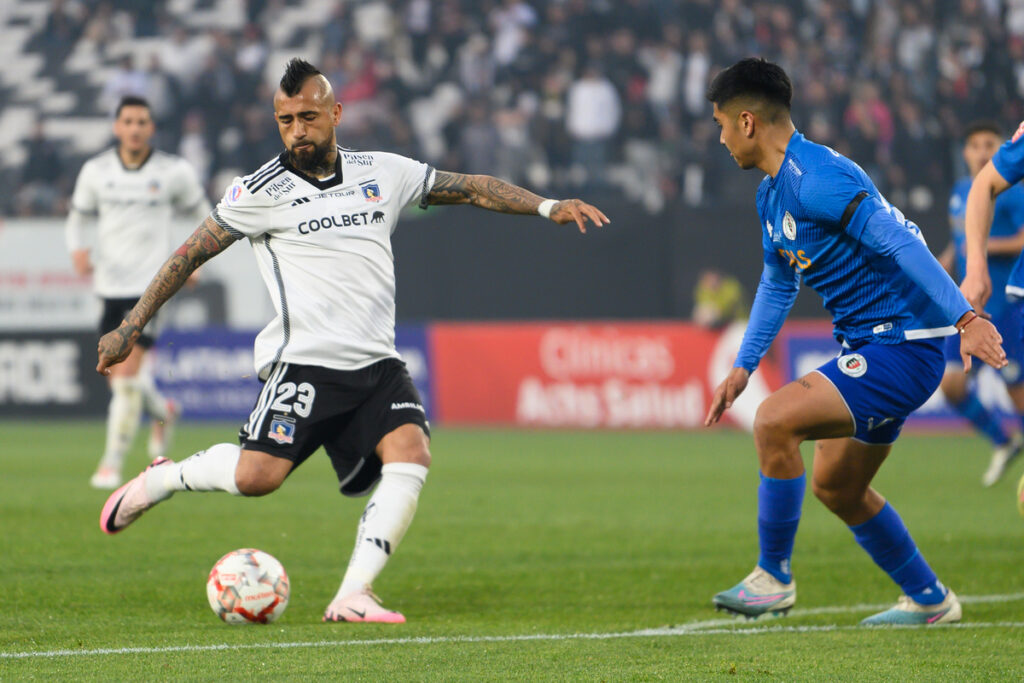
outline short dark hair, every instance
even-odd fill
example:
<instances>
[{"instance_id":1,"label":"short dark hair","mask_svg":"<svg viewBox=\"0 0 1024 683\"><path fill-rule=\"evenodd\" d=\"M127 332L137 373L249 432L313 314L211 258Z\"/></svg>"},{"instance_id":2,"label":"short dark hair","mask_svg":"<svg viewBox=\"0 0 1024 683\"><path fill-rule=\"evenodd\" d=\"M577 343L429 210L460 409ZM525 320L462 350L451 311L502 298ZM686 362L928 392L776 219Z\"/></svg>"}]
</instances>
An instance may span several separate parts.
<instances>
[{"instance_id":1,"label":"short dark hair","mask_svg":"<svg viewBox=\"0 0 1024 683\"><path fill-rule=\"evenodd\" d=\"M122 97L115 111L115 118L118 118L123 108L131 106L138 106L145 107L147 110L152 111L150 105L146 99L140 96L132 95L128 95L123 97Z\"/></svg>"},{"instance_id":2,"label":"short dark hair","mask_svg":"<svg viewBox=\"0 0 1024 683\"><path fill-rule=\"evenodd\" d=\"M706 91L706 98L721 108L729 102L738 98L746 98L763 102L772 110L790 112L793 89L790 79L781 67L762 58L750 58L741 60L717 74ZM775 118L773 111L770 117Z\"/></svg>"},{"instance_id":3,"label":"short dark hair","mask_svg":"<svg viewBox=\"0 0 1024 683\"><path fill-rule=\"evenodd\" d=\"M984 119L986 120L975 120L968 124L963 135L964 142L972 136L978 133L991 133L1002 139L1003 133L999 124L992 120Z\"/></svg>"},{"instance_id":4,"label":"short dark hair","mask_svg":"<svg viewBox=\"0 0 1024 683\"><path fill-rule=\"evenodd\" d=\"M297 57L291 59L288 63L285 72L280 81L280 88L287 96L292 97L296 95L301 89L306 81L311 77L323 74L317 68L307 61Z\"/></svg>"}]
</instances>

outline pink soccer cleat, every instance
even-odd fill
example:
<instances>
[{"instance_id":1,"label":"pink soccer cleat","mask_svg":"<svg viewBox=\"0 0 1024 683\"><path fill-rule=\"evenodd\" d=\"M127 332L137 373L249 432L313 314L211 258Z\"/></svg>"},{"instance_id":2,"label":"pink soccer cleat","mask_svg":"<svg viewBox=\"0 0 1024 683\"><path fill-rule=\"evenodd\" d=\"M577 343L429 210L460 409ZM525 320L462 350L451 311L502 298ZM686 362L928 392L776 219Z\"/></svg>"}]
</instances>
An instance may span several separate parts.
<instances>
[{"instance_id":1,"label":"pink soccer cleat","mask_svg":"<svg viewBox=\"0 0 1024 683\"><path fill-rule=\"evenodd\" d=\"M115 491L107 500L102 510L100 520L100 526L104 533L111 534L118 533L141 516L144 512L154 506L158 501L152 501L146 491L145 483L153 468L169 465L174 462L166 458L156 458L145 470Z\"/></svg>"},{"instance_id":2,"label":"pink soccer cleat","mask_svg":"<svg viewBox=\"0 0 1024 683\"><path fill-rule=\"evenodd\" d=\"M400 613L388 610L381 606L379 599L370 590L353 592L341 598L335 599L327 608L323 617L322 622L353 622L402 624L406 621L405 616Z\"/></svg>"}]
</instances>

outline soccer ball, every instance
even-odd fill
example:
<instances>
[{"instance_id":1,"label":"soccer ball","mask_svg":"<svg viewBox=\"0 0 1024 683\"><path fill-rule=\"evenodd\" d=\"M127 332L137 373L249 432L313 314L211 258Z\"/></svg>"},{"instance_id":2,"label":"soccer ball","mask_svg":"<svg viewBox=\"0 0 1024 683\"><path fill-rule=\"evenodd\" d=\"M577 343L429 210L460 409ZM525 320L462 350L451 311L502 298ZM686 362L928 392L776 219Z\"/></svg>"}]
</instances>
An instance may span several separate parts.
<instances>
[{"instance_id":1,"label":"soccer ball","mask_svg":"<svg viewBox=\"0 0 1024 683\"><path fill-rule=\"evenodd\" d=\"M207 595L211 608L220 619L230 624L253 623L269 623L277 619L284 611L288 603L290 591L289 579L281 563L271 555L256 549L240 549L228 553L219 559L210 572L207 583Z\"/></svg>"}]
</instances>

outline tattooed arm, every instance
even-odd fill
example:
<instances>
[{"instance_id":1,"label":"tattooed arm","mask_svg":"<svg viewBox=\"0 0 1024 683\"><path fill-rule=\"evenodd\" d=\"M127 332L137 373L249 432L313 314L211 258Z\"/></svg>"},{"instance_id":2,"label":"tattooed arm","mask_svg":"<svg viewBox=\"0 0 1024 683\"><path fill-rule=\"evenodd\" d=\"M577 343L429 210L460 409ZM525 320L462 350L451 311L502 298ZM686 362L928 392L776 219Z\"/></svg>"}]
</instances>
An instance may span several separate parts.
<instances>
[{"instance_id":1,"label":"tattooed arm","mask_svg":"<svg viewBox=\"0 0 1024 683\"><path fill-rule=\"evenodd\" d=\"M537 214L543 202L549 201L523 188L487 175L469 175L436 170L435 182L427 197L427 204L469 204L497 212L512 214ZM599 209L576 198L554 202L550 209L550 219L560 224L576 222L581 232L586 232L585 224L588 220L597 226L609 223L609 219Z\"/></svg>"},{"instance_id":2,"label":"tattooed arm","mask_svg":"<svg viewBox=\"0 0 1024 683\"><path fill-rule=\"evenodd\" d=\"M97 370L100 374L108 374L109 367L122 361L127 357L145 325L162 305L181 288L190 275L203 263L230 246L237 240L209 216L204 222L174 253L162 266L137 303L118 328L104 335L98 345L99 360Z\"/></svg>"}]
</instances>

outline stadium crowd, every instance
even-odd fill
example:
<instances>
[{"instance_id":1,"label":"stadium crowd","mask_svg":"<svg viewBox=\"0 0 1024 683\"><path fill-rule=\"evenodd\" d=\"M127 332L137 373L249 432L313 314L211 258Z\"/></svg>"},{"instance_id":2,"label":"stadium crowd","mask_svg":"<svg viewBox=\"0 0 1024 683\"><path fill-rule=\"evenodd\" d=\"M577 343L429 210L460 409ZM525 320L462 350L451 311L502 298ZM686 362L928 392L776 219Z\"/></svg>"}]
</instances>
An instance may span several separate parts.
<instances>
[{"instance_id":1,"label":"stadium crowd","mask_svg":"<svg viewBox=\"0 0 1024 683\"><path fill-rule=\"evenodd\" d=\"M805 134L857 160L892 201L916 209L943 202L958 167L959 138L968 122L980 117L995 119L1009 132L1024 115L1024 0L686 0L373 0L341 2L313 28L283 36L272 29L294 0L248 0L239 31L190 29L162 4L138 0L54 0L47 22L27 46L44 54L46 73L59 73L72 45L91 40L100 52L110 39L161 39L144 63L122 55L107 84L93 96L93 114L107 113L122 94L141 94L152 100L162 146L193 161L215 198L234 173L251 171L277 152L280 144L268 111L280 64L266 64L276 54L301 54L317 63L335 85L345 108L338 137L345 147L397 151L445 168L494 174L554 195L614 190L656 212L674 201L705 207L727 199L734 166L718 139L704 93L710 74L744 56L762 55L783 65L795 82L794 120ZM5 210L22 215L64 213L70 185L83 159L64 156L60 142L48 139L44 120L27 141L29 155Z\"/></svg>"}]
</instances>

